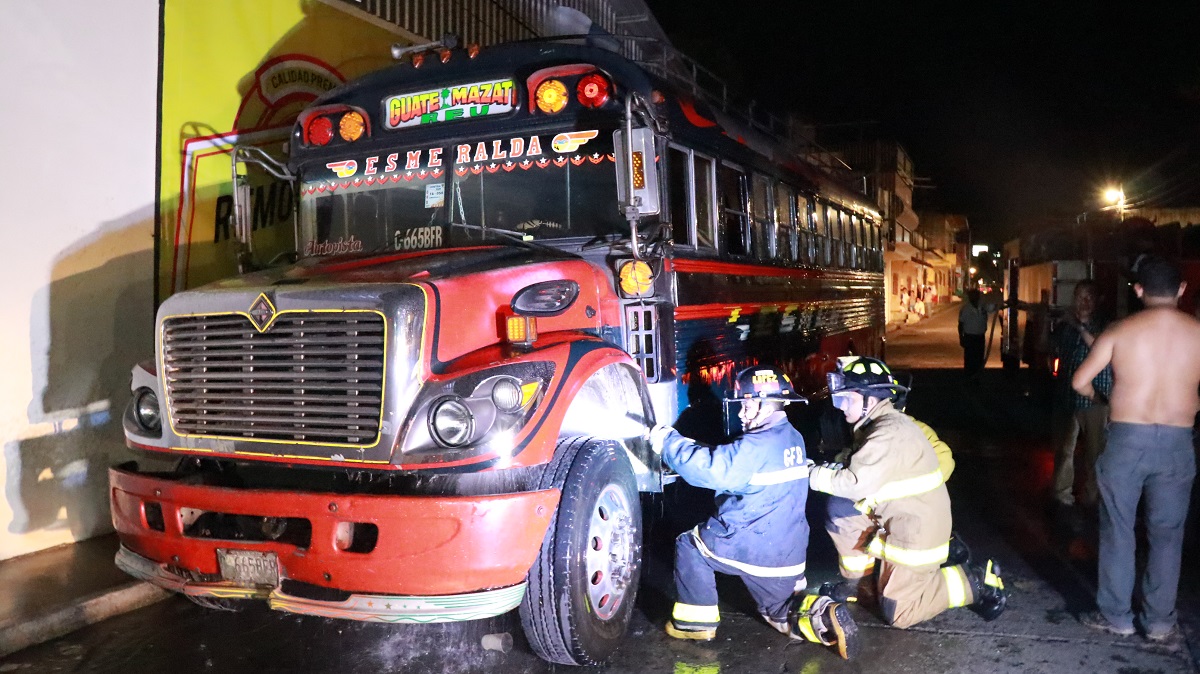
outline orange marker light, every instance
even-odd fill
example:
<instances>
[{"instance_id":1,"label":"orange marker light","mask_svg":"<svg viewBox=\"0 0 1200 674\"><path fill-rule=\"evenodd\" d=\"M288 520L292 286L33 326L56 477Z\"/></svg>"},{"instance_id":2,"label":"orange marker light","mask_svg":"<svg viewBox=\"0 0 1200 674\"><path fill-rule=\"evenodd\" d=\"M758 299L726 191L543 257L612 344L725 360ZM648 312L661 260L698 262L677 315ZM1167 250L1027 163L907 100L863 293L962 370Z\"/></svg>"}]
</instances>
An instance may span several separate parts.
<instances>
[{"instance_id":1,"label":"orange marker light","mask_svg":"<svg viewBox=\"0 0 1200 674\"><path fill-rule=\"evenodd\" d=\"M509 343L529 346L537 339L537 334L536 319L528 316L511 316L506 319L506 338Z\"/></svg>"},{"instance_id":2,"label":"orange marker light","mask_svg":"<svg viewBox=\"0 0 1200 674\"><path fill-rule=\"evenodd\" d=\"M627 296L634 297L639 297L649 293L652 288L653 277L652 270L645 261L635 260L623 264L619 271L619 283L621 291Z\"/></svg>"},{"instance_id":3,"label":"orange marker light","mask_svg":"<svg viewBox=\"0 0 1200 674\"><path fill-rule=\"evenodd\" d=\"M564 84L558 80L551 79L543 82L536 88L535 97L537 106L543 113L555 114L561 111L567 104L567 90Z\"/></svg>"},{"instance_id":4,"label":"orange marker light","mask_svg":"<svg viewBox=\"0 0 1200 674\"><path fill-rule=\"evenodd\" d=\"M644 157L643 152L635 151L632 158L633 170L633 185L634 189L645 189L646 184L645 175Z\"/></svg>"},{"instance_id":5,"label":"orange marker light","mask_svg":"<svg viewBox=\"0 0 1200 674\"><path fill-rule=\"evenodd\" d=\"M351 111L342 116L339 122L339 134L341 138L349 142L355 141L362 137L365 130L365 121L360 113L355 111Z\"/></svg>"}]
</instances>

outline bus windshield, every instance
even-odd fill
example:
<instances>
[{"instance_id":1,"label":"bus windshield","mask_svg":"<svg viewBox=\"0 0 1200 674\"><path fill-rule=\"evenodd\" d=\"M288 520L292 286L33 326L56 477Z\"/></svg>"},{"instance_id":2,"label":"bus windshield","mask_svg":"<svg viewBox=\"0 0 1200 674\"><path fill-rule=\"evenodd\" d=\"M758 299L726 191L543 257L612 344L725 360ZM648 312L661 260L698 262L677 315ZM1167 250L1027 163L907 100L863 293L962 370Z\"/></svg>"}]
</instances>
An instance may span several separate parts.
<instances>
[{"instance_id":1,"label":"bus windshield","mask_svg":"<svg viewBox=\"0 0 1200 674\"><path fill-rule=\"evenodd\" d=\"M354 175L325 175L315 180L307 175L302 190L300 221L300 251L303 256L325 255L390 250L411 250L478 245L485 235L481 228L516 232L540 240L578 237L595 238L629 231L618 207L612 133L585 131L412 149L334 164L354 164Z\"/></svg>"}]
</instances>

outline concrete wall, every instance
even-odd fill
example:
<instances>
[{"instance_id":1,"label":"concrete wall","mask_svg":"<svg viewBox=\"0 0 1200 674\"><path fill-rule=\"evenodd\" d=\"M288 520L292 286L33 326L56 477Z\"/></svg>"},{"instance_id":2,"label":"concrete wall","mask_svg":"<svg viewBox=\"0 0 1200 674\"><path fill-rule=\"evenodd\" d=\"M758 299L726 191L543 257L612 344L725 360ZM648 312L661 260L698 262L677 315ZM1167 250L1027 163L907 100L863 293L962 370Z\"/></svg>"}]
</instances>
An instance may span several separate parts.
<instances>
[{"instance_id":1,"label":"concrete wall","mask_svg":"<svg viewBox=\"0 0 1200 674\"><path fill-rule=\"evenodd\" d=\"M5 236L7 257L1 264L0 347L3 357L0 381L0 434L3 495L0 499L0 560L108 531L106 467L133 455L124 448L119 420L128 397L129 366L152 355L153 228L158 50L158 3L153 0L70 0L64 3L7 2L0 9L0 60L7 73L0 118L0 231Z\"/></svg>"}]
</instances>

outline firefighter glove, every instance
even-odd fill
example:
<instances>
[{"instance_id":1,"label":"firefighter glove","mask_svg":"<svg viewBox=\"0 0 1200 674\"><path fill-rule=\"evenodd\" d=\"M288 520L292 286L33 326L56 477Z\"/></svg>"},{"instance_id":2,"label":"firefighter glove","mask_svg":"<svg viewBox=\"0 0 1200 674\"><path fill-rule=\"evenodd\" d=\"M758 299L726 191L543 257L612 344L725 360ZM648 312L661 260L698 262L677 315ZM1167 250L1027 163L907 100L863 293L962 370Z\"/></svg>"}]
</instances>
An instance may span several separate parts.
<instances>
[{"instance_id":1,"label":"firefighter glove","mask_svg":"<svg viewBox=\"0 0 1200 674\"><path fill-rule=\"evenodd\" d=\"M661 455L663 450L663 445L668 435L674 431L672 426L665 424L656 424L649 432L649 440L652 450L657 454Z\"/></svg>"}]
</instances>

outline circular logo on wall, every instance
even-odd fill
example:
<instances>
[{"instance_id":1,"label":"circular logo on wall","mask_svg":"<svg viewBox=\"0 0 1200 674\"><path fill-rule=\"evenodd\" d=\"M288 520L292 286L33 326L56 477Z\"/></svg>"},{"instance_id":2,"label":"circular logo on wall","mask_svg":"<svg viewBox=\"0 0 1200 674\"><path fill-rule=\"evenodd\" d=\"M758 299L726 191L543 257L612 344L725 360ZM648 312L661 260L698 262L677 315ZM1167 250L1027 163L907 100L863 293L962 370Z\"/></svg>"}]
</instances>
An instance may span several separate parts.
<instances>
[{"instance_id":1,"label":"circular logo on wall","mask_svg":"<svg viewBox=\"0 0 1200 674\"><path fill-rule=\"evenodd\" d=\"M345 79L335 68L311 56L303 54L286 54L267 60L255 71L251 88L245 95L235 118L235 129L242 131L290 125L301 111L319 96L343 84Z\"/></svg>"}]
</instances>

